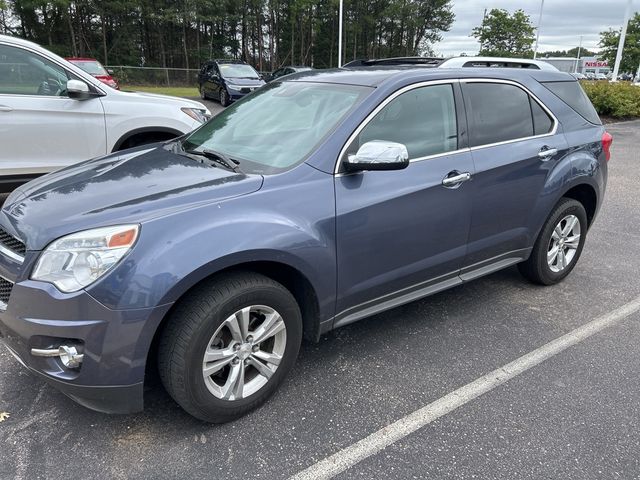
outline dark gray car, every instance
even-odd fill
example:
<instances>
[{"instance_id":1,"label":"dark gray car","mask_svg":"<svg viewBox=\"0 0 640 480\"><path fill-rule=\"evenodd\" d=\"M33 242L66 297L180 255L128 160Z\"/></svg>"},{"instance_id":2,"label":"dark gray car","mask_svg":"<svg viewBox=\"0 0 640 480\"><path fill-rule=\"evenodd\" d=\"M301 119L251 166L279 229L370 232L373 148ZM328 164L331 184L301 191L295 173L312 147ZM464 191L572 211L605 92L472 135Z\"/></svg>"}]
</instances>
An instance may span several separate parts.
<instances>
[{"instance_id":1,"label":"dark gray car","mask_svg":"<svg viewBox=\"0 0 640 480\"><path fill-rule=\"evenodd\" d=\"M63 169L18 188L7 200L0 215L0 335L13 354L31 370L85 406L105 412L132 412L142 409L146 367L156 364L168 393L188 412L205 421L222 422L238 417L266 401L293 366L303 337L314 340L329 330L516 264L527 279L546 286L562 281L575 267L604 196L611 140L582 89L571 75L548 70L500 68L383 67L375 64L356 68L299 73L271 83L228 108L190 135L169 142L120 152Z\"/></svg>"}]
</instances>

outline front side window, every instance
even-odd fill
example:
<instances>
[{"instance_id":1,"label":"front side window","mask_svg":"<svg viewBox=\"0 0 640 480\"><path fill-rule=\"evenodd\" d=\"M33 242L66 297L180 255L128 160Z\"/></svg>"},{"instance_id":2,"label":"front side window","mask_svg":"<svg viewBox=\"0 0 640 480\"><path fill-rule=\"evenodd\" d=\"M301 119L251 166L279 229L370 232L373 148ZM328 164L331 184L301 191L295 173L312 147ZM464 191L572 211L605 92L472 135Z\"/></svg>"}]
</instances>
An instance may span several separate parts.
<instances>
[{"instance_id":1,"label":"front side window","mask_svg":"<svg viewBox=\"0 0 640 480\"><path fill-rule=\"evenodd\" d=\"M529 137L534 135L533 117L528 93L515 85L495 83L466 83L464 91L469 121L470 143L472 147Z\"/></svg>"},{"instance_id":2,"label":"front side window","mask_svg":"<svg viewBox=\"0 0 640 480\"><path fill-rule=\"evenodd\" d=\"M381 140L401 143L407 147L410 159L414 159L447 152L457 150L457 123L453 88L451 84L444 84L415 88L398 96L377 113L375 117L364 127L356 139L349 148L349 153L353 153L365 143L375 140Z\"/></svg>"},{"instance_id":3,"label":"front side window","mask_svg":"<svg viewBox=\"0 0 640 480\"><path fill-rule=\"evenodd\" d=\"M283 82L269 84L224 110L185 139L183 145L185 149L200 151L207 149L222 153L240 162L241 171L256 173L275 173L291 167L303 161L326 136L330 134L351 109L373 90L369 87L349 85L302 82Z\"/></svg>"},{"instance_id":4,"label":"front side window","mask_svg":"<svg viewBox=\"0 0 640 480\"><path fill-rule=\"evenodd\" d=\"M0 44L0 94L54 96L65 96L68 77L65 70L59 66L38 55L23 49Z\"/></svg>"}]
</instances>

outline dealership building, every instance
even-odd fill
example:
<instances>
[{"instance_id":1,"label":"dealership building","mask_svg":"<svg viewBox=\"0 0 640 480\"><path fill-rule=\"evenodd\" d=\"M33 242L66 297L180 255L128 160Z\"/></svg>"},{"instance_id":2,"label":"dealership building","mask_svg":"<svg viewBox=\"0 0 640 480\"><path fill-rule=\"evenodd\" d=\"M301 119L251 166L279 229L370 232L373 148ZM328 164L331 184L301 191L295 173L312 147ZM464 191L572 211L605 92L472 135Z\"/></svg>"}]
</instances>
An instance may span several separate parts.
<instances>
[{"instance_id":1,"label":"dealership building","mask_svg":"<svg viewBox=\"0 0 640 480\"><path fill-rule=\"evenodd\" d=\"M598 74L608 74L610 70L608 62L597 57L583 57L579 59L567 57L556 57L544 58L540 57L537 59L553 65L561 71L570 73L575 72L585 74L589 73Z\"/></svg>"}]
</instances>

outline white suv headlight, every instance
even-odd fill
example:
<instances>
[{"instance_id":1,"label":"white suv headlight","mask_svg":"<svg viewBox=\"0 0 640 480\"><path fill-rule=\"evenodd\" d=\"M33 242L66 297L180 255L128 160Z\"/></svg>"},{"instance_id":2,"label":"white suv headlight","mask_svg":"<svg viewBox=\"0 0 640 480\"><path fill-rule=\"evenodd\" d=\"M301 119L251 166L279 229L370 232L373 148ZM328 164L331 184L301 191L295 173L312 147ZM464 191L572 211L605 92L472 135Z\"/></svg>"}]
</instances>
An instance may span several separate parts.
<instances>
[{"instance_id":1,"label":"white suv headlight","mask_svg":"<svg viewBox=\"0 0 640 480\"><path fill-rule=\"evenodd\" d=\"M138 236L139 230L139 225L120 225L88 230L72 234L61 238L51 243L41 254L31 276L31 279L52 283L60 290L67 293L81 290L96 281L116 265L133 246Z\"/></svg>"},{"instance_id":2,"label":"white suv headlight","mask_svg":"<svg viewBox=\"0 0 640 480\"><path fill-rule=\"evenodd\" d=\"M201 123L205 123L212 117L208 110L199 109L195 108L184 107L180 110L195 120Z\"/></svg>"}]
</instances>

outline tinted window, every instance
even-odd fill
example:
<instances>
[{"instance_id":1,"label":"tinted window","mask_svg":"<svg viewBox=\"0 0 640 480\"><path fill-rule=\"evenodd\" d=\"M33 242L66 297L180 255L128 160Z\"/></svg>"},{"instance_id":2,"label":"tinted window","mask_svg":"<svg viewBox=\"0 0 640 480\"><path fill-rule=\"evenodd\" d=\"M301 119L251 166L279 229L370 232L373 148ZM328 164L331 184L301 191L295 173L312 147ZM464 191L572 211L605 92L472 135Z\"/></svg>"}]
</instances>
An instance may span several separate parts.
<instances>
[{"instance_id":1,"label":"tinted window","mask_svg":"<svg viewBox=\"0 0 640 480\"><path fill-rule=\"evenodd\" d=\"M543 84L557 96L588 121L595 124L602 124L597 113L583 89L577 81L570 81L568 82L548 82Z\"/></svg>"},{"instance_id":2,"label":"tinted window","mask_svg":"<svg viewBox=\"0 0 640 480\"><path fill-rule=\"evenodd\" d=\"M457 149L457 125L453 90L451 85L436 85L413 89L400 95L383 108L367 125L361 132L357 140L350 150L355 150L368 141L377 140L383 140L397 142L403 144L407 147L411 159L437 154Z\"/></svg>"},{"instance_id":3,"label":"tinted window","mask_svg":"<svg viewBox=\"0 0 640 480\"><path fill-rule=\"evenodd\" d=\"M548 133L552 130L553 124L553 120L541 106L538 102L530 98L531 107L532 111L534 126L534 134L539 135Z\"/></svg>"},{"instance_id":4,"label":"tinted window","mask_svg":"<svg viewBox=\"0 0 640 480\"><path fill-rule=\"evenodd\" d=\"M513 85L492 83L467 83L465 87L465 92L470 125L469 124L471 146L476 146L489 144L532 136L534 131L529 96L524 90Z\"/></svg>"},{"instance_id":5,"label":"tinted window","mask_svg":"<svg viewBox=\"0 0 640 480\"><path fill-rule=\"evenodd\" d=\"M66 84L68 77L64 69L40 56L19 48L0 45L0 94L58 96L66 95Z\"/></svg>"}]
</instances>

